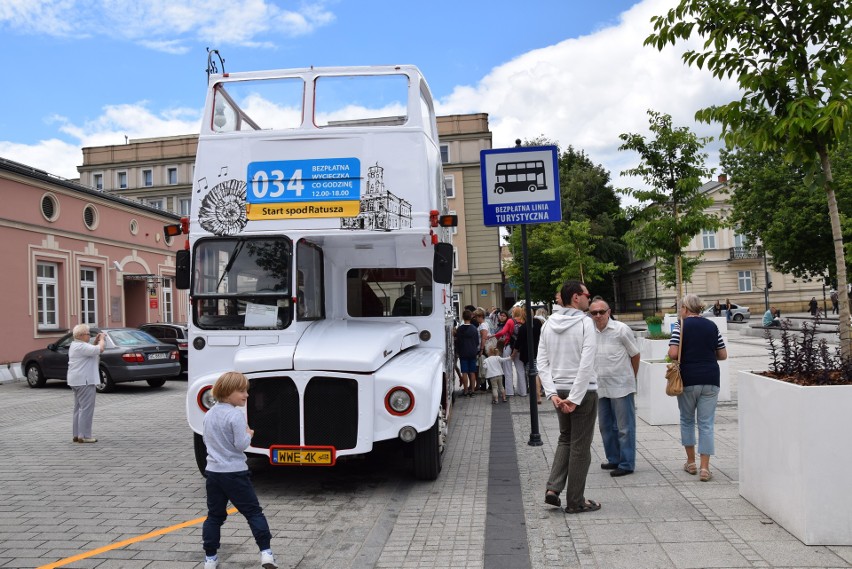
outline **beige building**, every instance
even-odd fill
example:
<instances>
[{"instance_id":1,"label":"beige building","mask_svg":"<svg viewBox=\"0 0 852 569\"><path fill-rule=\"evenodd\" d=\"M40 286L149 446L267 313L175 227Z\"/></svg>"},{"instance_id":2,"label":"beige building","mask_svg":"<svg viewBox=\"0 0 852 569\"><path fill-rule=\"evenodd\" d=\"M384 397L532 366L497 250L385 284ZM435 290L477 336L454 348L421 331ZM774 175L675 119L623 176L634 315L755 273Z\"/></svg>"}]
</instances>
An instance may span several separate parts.
<instances>
[{"instance_id":1,"label":"beige building","mask_svg":"<svg viewBox=\"0 0 852 569\"><path fill-rule=\"evenodd\" d=\"M771 270L771 259L764 259L763 250L758 244L748 243L744 237L731 228L724 228L717 231L704 231L693 238L686 247L685 254L693 257L703 253L703 261L695 270L691 283L685 283L684 292L696 293L709 307L717 300L724 303L727 298L734 304L748 306L753 319L762 317L765 310L765 291L767 280L773 284L769 292L769 303L779 308L784 313L807 311L807 302L815 296L823 307L823 293L828 291L819 280L805 281ZM647 315L656 312L670 312L675 302L675 289L663 287L652 261L632 261L618 279L618 296L624 312L641 312ZM724 218L730 206L727 201L729 187L726 175L720 175L717 180L705 183L701 190L714 200L709 211Z\"/></svg>"},{"instance_id":2,"label":"beige building","mask_svg":"<svg viewBox=\"0 0 852 569\"><path fill-rule=\"evenodd\" d=\"M189 215L198 135L182 135L169 137L131 140L126 144L83 148L83 165L78 167L80 184L96 190L103 190L125 198L136 200L150 207L184 216Z\"/></svg>"},{"instance_id":3,"label":"beige building","mask_svg":"<svg viewBox=\"0 0 852 569\"><path fill-rule=\"evenodd\" d=\"M459 216L459 225L454 236L455 253L454 304L461 308L467 305L481 306L487 309L493 306L503 307L503 276L500 256L499 233L498 227L484 227L480 159L480 151L492 148L492 136L488 126L488 115L484 113L437 117L437 122L445 177L449 198L449 208Z\"/></svg>"},{"instance_id":4,"label":"beige building","mask_svg":"<svg viewBox=\"0 0 852 569\"><path fill-rule=\"evenodd\" d=\"M503 306L503 291L498 228L483 226L483 216L480 165L480 150L491 148L492 135L488 129L488 114L438 116L437 121L445 179L449 197L447 206L460 217L454 236L456 275L454 285L454 304L460 307L470 304L486 307ZM82 185L107 191L123 197L137 200L151 207L182 215L189 215L197 140L197 134L162 138L129 140L128 144L83 148L83 165L78 168Z\"/></svg>"}]
</instances>

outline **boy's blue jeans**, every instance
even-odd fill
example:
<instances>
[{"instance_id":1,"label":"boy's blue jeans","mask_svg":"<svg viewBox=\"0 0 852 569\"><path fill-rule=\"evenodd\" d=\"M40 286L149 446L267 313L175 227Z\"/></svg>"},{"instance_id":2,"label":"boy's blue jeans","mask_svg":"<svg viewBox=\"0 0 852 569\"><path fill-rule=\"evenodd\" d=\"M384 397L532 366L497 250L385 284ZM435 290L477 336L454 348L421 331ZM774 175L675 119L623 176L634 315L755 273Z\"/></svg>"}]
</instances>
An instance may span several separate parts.
<instances>
[{"instance_id":1,"label":"boy's blue jeans","mask_svg":"<svg viewBox=\"0 0 852 569\"><path fill-rule=\"evenodd\" d=\"M206 481L208 515L203 525L203 547L207 556L212 556L216 554L220 546L220 530L227 517L227 504L229 500L247 520L255 540L260 550L270 549L271 533L266 519L263 514L251 482L249 471L220 473L208 471Z\"/></svg>"}]
</instances>

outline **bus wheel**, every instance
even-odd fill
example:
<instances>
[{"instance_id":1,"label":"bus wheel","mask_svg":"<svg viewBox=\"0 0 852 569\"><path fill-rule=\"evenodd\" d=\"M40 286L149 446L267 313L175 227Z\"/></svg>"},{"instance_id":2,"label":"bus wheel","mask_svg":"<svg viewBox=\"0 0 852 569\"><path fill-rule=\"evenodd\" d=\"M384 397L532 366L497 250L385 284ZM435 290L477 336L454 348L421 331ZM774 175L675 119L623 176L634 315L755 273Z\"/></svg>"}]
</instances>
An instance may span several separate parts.
<instances>
[{"instance_id":1,"label":"bus wheel","mask_svg":"<svg viewBox=\"0 0 852 569\"><path fill-rule=\"evenodd\" d=\"M504 189L502 186L498 186L495 188L495 192L499 194L500 194L504 193Z\"/></svg>"},{"instance_id":2,"label":"bus wheel","mask_svg":"<svg viewBox=\"0 0 852 569\"><path fill-rule=\"evenodd\" d=\"M443 458L442 447L440 443L440 417L427 432L419 434L414 441L414 473L416 478L422 480L436 480L442 468L442 462Z\"/></svg>"},{"instance_id":3,"label":"bus wheel","mask_svg":"<svg viewBox=\"0 0 852 569\"><path fill-rule=\"evenodd\" d=\"M196 462L202 476L206 478L207 452L206 446L201 435L194 433L194 451Z\"/></svg>"},{"instance_id":4,"label":"bus wheel","mask_svg":"<svg viewBox=\"0 0 852 569\"><path fill-rule=\"evenodd\" d=\"M530 192L534 192L537 190L537 186L535 184L531 184L527 187Z\"/></svg>"}]
</instances>

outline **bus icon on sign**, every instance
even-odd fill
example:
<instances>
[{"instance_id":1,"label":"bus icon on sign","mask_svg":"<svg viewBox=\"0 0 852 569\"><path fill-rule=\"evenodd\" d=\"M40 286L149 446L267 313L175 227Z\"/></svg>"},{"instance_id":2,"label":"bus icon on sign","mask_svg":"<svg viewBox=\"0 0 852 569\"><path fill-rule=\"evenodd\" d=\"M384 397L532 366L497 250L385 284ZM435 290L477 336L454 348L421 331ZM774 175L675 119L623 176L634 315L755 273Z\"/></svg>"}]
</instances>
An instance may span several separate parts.
<instances>
[{"instance_id":1,"label":"bus icon on sign","mask_svg":"<svg viewBox=\"0 0 852 569\"><path fill-rule=\"evenodd\" d=\"M505 162L497 163L495 170L495 181L494 192L501 195L505 192L512 192L527 191L532 192L547 189L544 160L533 160L531 161Z\"/></svg>"}]
</instances>

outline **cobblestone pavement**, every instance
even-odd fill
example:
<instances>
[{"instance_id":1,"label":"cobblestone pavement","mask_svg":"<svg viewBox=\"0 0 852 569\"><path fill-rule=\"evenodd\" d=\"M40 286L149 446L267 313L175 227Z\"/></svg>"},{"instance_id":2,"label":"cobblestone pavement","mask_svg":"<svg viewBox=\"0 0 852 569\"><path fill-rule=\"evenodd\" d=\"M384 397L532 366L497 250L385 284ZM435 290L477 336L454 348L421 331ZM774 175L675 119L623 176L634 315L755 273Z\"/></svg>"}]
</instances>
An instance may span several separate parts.
<instances>
[{"instance_id":1,"label":"cobblestone pavement","mask_svg":"<svg viewBox=\"0 0 852 569\"><path fill-rule=\"evenodd\" d=\"M194 463L191 434L184 417L184 382L177 381L159 389L133 384L120 385L116 393L98 395L95 416L96 445L73 444L70 433L71 391L62 384L51 382L44 389L30 389L22 382L0 384L4 411L0 418L0 568L34 567L179 569L201 567L200 522L206 513L203 482ZM597 467L603 453L596 433L586 495L604 504L599 512L571 516L543 504L544 487L558 434L555 411L546 403L538 407L543 446L530 447L529 399L513 397L506 415L514 431L524 523L502 528L509 535L526 534L530 567L670 568L715 567L852 567L852 547L806 547L738 495L736 381L731 383L735 402L719 404L713 481L704 484L681 470L683 459L677 426L650 427L639 420L637 469L635 474L615 479ZM253 479L273 531L273 543L281 568L497 568L500 533L486 532L487 504L503 491L489 480L490 434L493 408L487 395L457 400L451 425L451 441L438 482L415 482L398 455L388 451L331 469L280 469L252 459ZM247 525L238 514L224 525L220 568L258 567L257 552ZM766 369L764 342L757 337L730 341L731 369ZM82 554L83 559L56 564Z\"/></svg>"}]
</instances>

